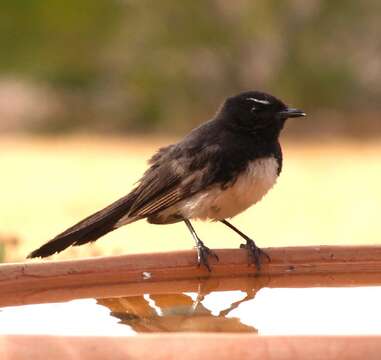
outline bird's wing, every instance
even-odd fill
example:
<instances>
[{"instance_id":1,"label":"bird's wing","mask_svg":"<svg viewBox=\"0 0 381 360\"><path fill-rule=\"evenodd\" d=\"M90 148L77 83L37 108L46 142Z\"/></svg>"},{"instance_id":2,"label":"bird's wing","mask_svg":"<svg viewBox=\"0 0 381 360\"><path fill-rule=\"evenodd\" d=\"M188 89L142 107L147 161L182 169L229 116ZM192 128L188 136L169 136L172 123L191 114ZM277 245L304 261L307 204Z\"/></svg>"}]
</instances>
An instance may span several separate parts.
<instances>
[{"instance_id":1,"label":"bird's wing","mask_svg":"<svg viewBox=\"0 0 381 360\"><path fill-rule=\"evenodd\" d=\"M151 167L144 175L137 189L137 196L128 213L128 218L141 218L146 217L161 211L194 194L206 188L213 177L209 176L215 172L210 168L213 163L213 167L217 166L217 161L210 162L211 158L216 159L218 151L218 147L212 146L196 154L182 154L174 159L170 159L165 156L153 163Z\"/></svg>"},{"instance_id":2,"label":"bird's wing","mask_svg":"<svg viewBox=\"0 0 381 360\"><path fill-rule=\"evenodd\" d=\"M128 213L128 217L136 217L141 218L149 215L166 207L170 206L181 199L181 193L184 192L181 188L181 177L162 166L153 172L150 177L143 179L138 189L138 196Z\"/></svg>"}]
</instances>

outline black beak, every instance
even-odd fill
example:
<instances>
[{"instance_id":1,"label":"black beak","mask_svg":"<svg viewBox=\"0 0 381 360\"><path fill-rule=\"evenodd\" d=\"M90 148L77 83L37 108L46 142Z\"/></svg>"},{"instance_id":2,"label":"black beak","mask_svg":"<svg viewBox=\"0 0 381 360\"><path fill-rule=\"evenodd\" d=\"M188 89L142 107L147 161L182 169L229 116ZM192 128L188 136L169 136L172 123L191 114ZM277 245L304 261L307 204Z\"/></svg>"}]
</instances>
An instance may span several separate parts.
<instances>
[{"instance_id":1,"label":"black beak","mask_svg":"<svg viewBox=\"0 0 381 360\"><path fill-rule=\"evenodd\" d=\"M292 108L288 108L286 109L279 112L279 113L282 118L289 118L306 116L306 113L303 111L298 109Z\"/></svg>"}]
</instances>

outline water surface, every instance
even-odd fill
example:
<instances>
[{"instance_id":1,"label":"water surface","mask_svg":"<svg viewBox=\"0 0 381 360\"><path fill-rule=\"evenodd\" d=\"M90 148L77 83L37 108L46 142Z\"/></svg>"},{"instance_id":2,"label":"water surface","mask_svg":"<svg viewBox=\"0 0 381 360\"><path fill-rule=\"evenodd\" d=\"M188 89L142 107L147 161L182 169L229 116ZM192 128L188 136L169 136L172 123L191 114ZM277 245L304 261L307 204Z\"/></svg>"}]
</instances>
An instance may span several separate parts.
<instances>
[{"instance_id":1,"label":"water surface","mask_svg":"<svg viewBox=\"0 0 381 360\"><path fill-rule=\"evenodd\" d=\"M201 281L198 292L159 293L130 296L121 296L97 299L77 299L68 302L13 306L0 309L0 334L98 335L113 336L120 335L127 336L139 333L160 332L249 332L261 335L348 335L352 334L361 335L381 334L381 313L379 309L381 302L381 286L347 287L275 288L262 287L227 291L216 291Z\"/></svg>"}]
</instances>

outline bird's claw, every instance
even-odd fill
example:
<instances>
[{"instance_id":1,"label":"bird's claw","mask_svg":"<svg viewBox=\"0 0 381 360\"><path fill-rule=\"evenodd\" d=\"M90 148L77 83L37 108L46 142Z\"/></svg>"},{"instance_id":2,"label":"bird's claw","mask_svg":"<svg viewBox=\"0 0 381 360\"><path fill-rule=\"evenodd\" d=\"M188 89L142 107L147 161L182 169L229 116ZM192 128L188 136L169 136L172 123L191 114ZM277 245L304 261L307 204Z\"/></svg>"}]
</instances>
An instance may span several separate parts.
<instances>
[{"instance_id":1,"label":"bird's claw","mask_svg":"<svg viewBox=\"0 0 381 360\"><path fill-rule=\"evenodd\" d=\"M257 247L254 241L250 239L244 239L246 240L246 244L241 244L240 247L245 249L248 251L249 259L249 266L252 262L254 263L257 270L259 271L261 267L261 258L260 260L261 255L265 256L270 263L271 259L269 255L264 251Z\"/></svg>"},{"instance_id":2,"label":"bird's claw","mask_svg":"<svg viewBox=\"0 0 381 360\"><path fill-rule=\"evenodd\" d=\"M206 267L209 272L211 272L211 268L208 261L208 257L212 257L216 259L217 263L219 260L219 258L217 254L206 246L204 244L202 241L199 241L196 246L197 252L197 258L198 266L199 268L202 264Z\"/></svg>"}]
</instances>

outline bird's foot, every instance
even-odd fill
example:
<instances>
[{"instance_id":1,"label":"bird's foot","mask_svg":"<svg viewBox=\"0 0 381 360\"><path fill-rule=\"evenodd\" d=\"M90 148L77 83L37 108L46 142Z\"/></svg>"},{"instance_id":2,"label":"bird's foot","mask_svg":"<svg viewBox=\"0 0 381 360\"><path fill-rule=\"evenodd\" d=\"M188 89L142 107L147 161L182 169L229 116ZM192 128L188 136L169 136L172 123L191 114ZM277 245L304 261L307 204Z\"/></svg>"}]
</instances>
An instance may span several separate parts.
<instances>
[{"instance_id":1,"label":"bird's foot","mask_svg":"<svg viewBox=\"0 0 381 360\"><path fill-rule=\"evenodd\" d=\"M212 257L219 261L219 258L215 252L210 249L206 246L204 244L201 240L199 240L196 245L197 255L198 266L199 268L202 264L206 267L209 272L211 272L211 268L208 261L208 257Z\"/></svg>"},{"instance_id":2,"label":"bird's foot","mask_svg":"<svg viewBox=\"0 0 381 360\"><path fill-rule=\"evenodd\" d=\"M249 264L254 263L257 270L259 271L261 267L261 256L262 256L266 257L269 262L271 262L271 259L269 255L258 247L256 245L254 241L248 238L244 240L246 240L246 244L241 244L240 247L246 249L248 252L249 260Z\"/></svg>"}]
</instances>

